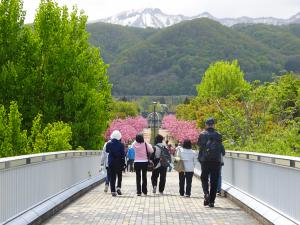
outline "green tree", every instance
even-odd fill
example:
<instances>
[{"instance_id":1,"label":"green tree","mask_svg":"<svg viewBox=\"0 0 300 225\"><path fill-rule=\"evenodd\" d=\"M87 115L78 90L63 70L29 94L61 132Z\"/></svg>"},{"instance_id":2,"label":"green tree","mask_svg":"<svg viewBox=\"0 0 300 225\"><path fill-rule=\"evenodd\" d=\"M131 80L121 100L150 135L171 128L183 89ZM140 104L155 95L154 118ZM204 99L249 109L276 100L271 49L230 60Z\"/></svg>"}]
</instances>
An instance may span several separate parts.
<instances>
[{"instance_id":1,"label":"green tree","mask_svg":"<svg viewBox=\"0 0 300 225\"><path fill-rule=\"evenodd\" d=\"M12 102L10 106L10 111L8 115L7 134L7 136L8 140L11 145L11 151L10 155L14 155L25 154L27 153L27 131L25 130L21 130L22 124L22 116L18 110L18 106L16 102Z\"/></svg>"},{"instance_id":2,"label":"green tree","mask_svg":"<svg viewBox=\"0 0 300 225\"><path fill-rule=\"evenodd\" d=\"M11 102L10 109L8 113L6 113L4 105L0 105L0 157L4 157L34 153L54 151L70 150L72 147L70 143L72 137L72 133L71 128L68 124L61 122L56 122L47 124L45 128L43 128L42 119L42 115L40 114L37 115L32 123L33 125L30 131L30 134L27 138L27 130L22 130L22 116L18 109L18 106L16 102Z\"/></svg>"},{"instance_id":3,"label":"green tree","mask_svg":"<svg viewBox=\"0 0 300 225\"><path fill-rule=\"evenodd\" d=\"M7 61L16 62L20 51L19 45L21 41L21 31L24 25L25 13L23 10L23 2L19 0L1 0L0 3L0 66L4 65Z\"/></svg>"},{"instance_id":4,"label":"green tree","mask_svg":"<svg viewBox=\"0 0 300 225\"><path fill-rule=\"evenodd\" d=\"M32 154L33 153L46 152L47 150L47 143L46 143L42 134L42 116L43 115L39 114L34 118L30 134L31 133L28 140L28 149L31 149Z\"/></svg>"},{"instance_id":5,"label":"green tree","mask_svg":"<svg viewBox=\"0 0 300 225\"><path fill-rule=\"evenodd\" d=\"M75 147L80 145L86 148L98 148L101 141L101 133L106 129L109 118L107 109L111 101L111 86L106 75L107 66L103 62L100 56L99 50L88 43L88 34L85 29L87 17L75 7L70 13L66 7L60 7L51 0L42 0L36 15L34 25L24 25L24 15L22 0L0 0L0 104L9 107L11 101L16 101L23 116L22 128L29 130L32 125L33 119L39 112L43 115L41 124L46 124L61 121L71 124L73 137L72 143Z\"/></svg>"},{"instance_id":6,"label":"green tree","mask_svg":"<svg viewBox=\"0 0 300 225\"><path fill-rule=\"evenodd\" d=\"M73 135L73 146L75 147L80 145L90 149L95 149L100 146L101 138L101 133L106 129L109 116L106 110L111 100L111 86L108 82L108 78L106 74L107 67L99 56L99 50L91 46L88 42L88 33L85 31L87 18L82 12L78 13L76 6L70 14L66 7L60 7L51 0L42 0L36 15L34 23L34 28L35 34L38 38L41 45L40 67L39 76L43 77L43 88L39 97L42 111L44 116L44 123L47 123L59 120L66 122L71 123Z\"/></svg>"},{"instance_id":7,"label":"green tree","mask_svg":"<svg viewBox=\"0 0 300 225\"><path fill-rule=\"evenodd\" d=\"M111 120L119 118L123 119L130 116L130 117L134 117L138 115L139 113L139 108L136 102L120 101L113 101L111 105Z\"/></svg>"},{"instance_id":8,"label":"green tree","mask_svg":"<svg viewBox=\"0 0 300 225\"><path fill-rule=\"evenodd\" d=\"M232 63L223 61L221 61L211 64L209 68L206 71L202 79L201 83L197 87L199 97L209 98L212 97L226 97L230 95L239 95L250 88L250 86L244 79L244 75L239 66L237 60L234 60Z\"/></svg>"},{"instance_id":9,"label":"green tree","mask_svg":"<svg viewBox=\"0 0 300 225\"><path fill-rule=\"evenodd\" d=\"M27 131L25 130L21 130L22 122L22 117L18 110L18 106L16 102L12 102L10 106L10 109L8 114L7 115L4 106L0 106L0 132L1 130L0 139L0 156L4 157L9 156L11 156L23 154L27 154Z\"/></svg>"},{"instance_id":10,"label":"green tree","mask_svg":"<svg viewBox=\"0 0 300 225\"><path fill-rule=\"evenodd\" d=\"M281 121L292 120L300 116L300 80L293 74L286 74L286 75L279 77L272 83L267 85L265 93L266 97L269 101L270 105L269 112L277 119Z\"/></svg>"},{"instance_id":11,"label":"green tree","mask_svg":"<svg viewBox=\"0 0 300 225\"><path fill-rule=\"evenodd\" d=\"M66 124L62 122L54 122L56 123L49 124L45 127L42 133L42 134L47 146L47 151L51 152L52 151L56 151L69 150L73 147L68 143L71 141L72 135L71 127Z\"/></svg>"}]
</instances>

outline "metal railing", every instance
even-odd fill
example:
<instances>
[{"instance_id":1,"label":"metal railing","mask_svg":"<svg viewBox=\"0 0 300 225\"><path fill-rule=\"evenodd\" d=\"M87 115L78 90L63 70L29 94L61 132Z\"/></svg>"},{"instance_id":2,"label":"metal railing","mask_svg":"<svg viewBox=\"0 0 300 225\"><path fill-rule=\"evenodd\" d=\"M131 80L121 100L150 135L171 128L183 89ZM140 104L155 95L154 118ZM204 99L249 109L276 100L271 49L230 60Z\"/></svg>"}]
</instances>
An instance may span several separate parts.
<instances>
[{"instance_id":1,"label":"metal railing","mask_svg":"<svg viewBox=\"0 0 300 225\"><path fill-rule=\"evenodd\" d=\"M295 157L247 152L227 151L224 160L225 165L223 168L222 174L224 182L234 187L259 201L285 217L298 224L300 220L300 157Z\"/></svg>"},{"instance_id":2,"label":"metal railing","mask_svg":"<svg viewBox=\"0 0 300 225\"><path fill-rule=\"evenodd\" d=\"M13 157L0 159L0 224L46 200L86 180L90 180L94 177L99 175L100 161L101 151L69 151L65 152L57 152ZM267 206L297 224L300 220L300 196L298 192L300 189L300 158L248 152L227 151L224 161L225 165L222 172L223 180L226 185L234 188Z\"/></svg>"},{"instance_id":3,"label":"metal railing","mask_svg":"<svg viewBox=\"0 0 300 225\"><path fill-rule=\"evenodd\" d=\"M99 175L101 151L66 151L62 152L58 152L39 154L21 156L5 158L0 159L0 224L40 203L41 202L79 183Z\"/></svg>"}]
</instances>

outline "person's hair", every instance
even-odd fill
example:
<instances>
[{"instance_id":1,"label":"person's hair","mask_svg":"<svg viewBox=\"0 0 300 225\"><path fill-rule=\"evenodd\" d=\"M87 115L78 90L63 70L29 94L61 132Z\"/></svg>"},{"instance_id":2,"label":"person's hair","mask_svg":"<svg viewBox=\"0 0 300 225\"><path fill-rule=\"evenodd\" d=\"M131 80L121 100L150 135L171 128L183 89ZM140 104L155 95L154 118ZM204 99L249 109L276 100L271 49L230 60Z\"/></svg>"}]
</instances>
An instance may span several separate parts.
<instances>
[{"instance_id":1,"label":"person's hair","mask_svg":"<svg viewBox=\"0 0 300 225\"><path fill-rule=\"evenodd\" d=\"M168 145L169 141L170 140L166 140L166 144Z\"/></svg>"},{"instance_id":2,"label":"person's hair","mask_svg":"<svg viewBox=\"0 0 300 225\"><path fill-rule=\"evenodd\" d=\"M137 134L136 137L136 142L141 143L145 142L144 141L144 139L143 134Z\"/></svg>"},{"instance_id":3,"label":"person's hair","mask_svg":"<svg viewBox=\"0 0 300 225\"><path fill-rule=\"evenodd\" d=\"M162 143L164 138L162 135L158 134L155 138L155 144Z\"/></svg>"},{"instance_id":4,"label":"person's hair","mask_svg":"<svg viewBox=\"0 0 300 225\"><path fill-rule=\"evenodd\" d=\"M189 139L185 139L183 143L183 146L182 147L186 149L191 149L192 147L191 141Z\"/></svg>"},{"instance_id":5,"label":"person's hair","mask_svg":"<svg viewBox=\"0 0 300 225\"><path fill-rule=\"evenodd\" d=\"M178 147L178 143L177 144L176 142L175 147Z\"/></svg>"},{"instance_id":6,"label":"person's hair","mask_svg":"<svg viewBox=\"0 0 300 225\"><path fill-rule=\"evenodd\" d=\"M112 139L121 140L122 136L119 130L115 130L111 133L110 138Z\"/></svg>"}]
</instances>

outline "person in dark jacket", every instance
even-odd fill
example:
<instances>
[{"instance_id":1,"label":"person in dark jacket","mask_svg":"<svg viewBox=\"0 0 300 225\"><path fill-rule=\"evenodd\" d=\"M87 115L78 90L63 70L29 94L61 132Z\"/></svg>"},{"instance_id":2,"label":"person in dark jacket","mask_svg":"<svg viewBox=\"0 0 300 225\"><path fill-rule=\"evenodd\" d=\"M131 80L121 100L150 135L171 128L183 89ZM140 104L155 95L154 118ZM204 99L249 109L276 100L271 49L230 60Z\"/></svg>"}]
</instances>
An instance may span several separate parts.
<instances>
[{"instance_id":1,"label":"person in dark jacket","mask_svg":"<svg viewBox=\"0 0 300 225\"><path fill-rule=\"evenodd\" d=\"M121 143L121 137L122 137L121 133L117 130L116 130L112 132L111 137L110 135L111 140L108 144L107 142L106 149L107 153L109 153L108 159L108 163L110 178L110 184L111 192L112 196L116 196L116 191L118 195L122 195L121 189L122 177L122 170L124 169L125 163L125 148L123 143ZM118 177L117 187L117 191L115 186L116 182L116 177Z\"/></svg>"},{"instance_id":2,"label":"person in dark jacket","mask_svg":"<svg viewBox=\"0 0 300 225\"><path fill-rule=\"evenodd\" d=\"M221 162L221 157L225 155L225 151L224 147L222 143L222 137L214 128L215 123L213 117L205 121L206 129L201 133L198 140L198 144L200 149L198 158L201 164L201 178L202 186L204 194L204 206L214 207L218 183L218 181L222 160ZM208 179L210 176L210 189L209 191Z\"/></svg>"}]
</instances>

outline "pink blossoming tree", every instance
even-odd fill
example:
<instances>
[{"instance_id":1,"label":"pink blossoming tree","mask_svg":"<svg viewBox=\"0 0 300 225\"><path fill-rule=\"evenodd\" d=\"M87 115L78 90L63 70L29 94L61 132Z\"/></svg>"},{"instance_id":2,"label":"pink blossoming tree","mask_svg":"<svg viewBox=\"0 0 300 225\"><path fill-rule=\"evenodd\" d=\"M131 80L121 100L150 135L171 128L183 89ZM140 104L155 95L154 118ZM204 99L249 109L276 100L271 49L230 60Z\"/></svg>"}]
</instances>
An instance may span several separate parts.
<instances>
[{"instance_id":1,"label":"pink blossoming tree","mask_svg":"<svg viewBox=\"0 0 300 225\"><path fill-rule=\"evenodd\" d=\"M122 141L127 144L131 142L135 139L137 133L138 133L142 132L145 127L146 129L148 125L146 119L140 116L136 117L128 117L125 119L116 119L112 121L109 128L108 129L105 133L105 138L108 139L113 131L115 130L119 130L121 132L122 136Z\"/></svg>"},{"instance_id":2,"label":"pink blossoming tree","mask_svg":"<svg viewBox=\"0 0 300 225\"><path fill-rule=\"evenodd\" d=\"M199 136L200 131L197 127L195 121L187 121L177 120L175 116L173 115L169 115L164 117L162 123L162 127L163 129L167 129L174 138L180 142L183 142L185 138L186 139L190 139L193 144L196 144Z\"/></svg>"}]
</instances>

